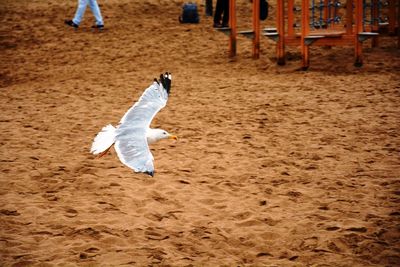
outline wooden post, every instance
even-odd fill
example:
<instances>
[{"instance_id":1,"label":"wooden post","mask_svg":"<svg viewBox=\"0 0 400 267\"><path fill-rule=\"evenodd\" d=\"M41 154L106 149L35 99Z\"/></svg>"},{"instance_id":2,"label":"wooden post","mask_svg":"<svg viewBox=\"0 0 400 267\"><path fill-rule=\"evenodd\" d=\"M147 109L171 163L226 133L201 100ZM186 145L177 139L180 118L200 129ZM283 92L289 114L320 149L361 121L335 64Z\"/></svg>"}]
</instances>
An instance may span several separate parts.
<instances>
[{"instance_id":1,"label":"wooden post","mask_svg":"<svg viewBox=\"0 0 400 267\"><path fill-rule=\"evenodd\" d=\"M306 45L305 39L309 34L310 29L309 28L309 0L303 0L302 2L301 15L302 13L301 34L301 42L302 62L302 69L305 70L309 67L309 47L310 46Z\"/></svg>"},{"instance_id":2,"label":"wooden post","mask_svg":"<svg viewBox=\"0 0 400 267\"><path fill-rule=\"evenodd\" d=\"M236 46L237 32L236 12L236 0L229 0L229 19L230 35L229 52L229 56L231 57L235 57L237 48Z\"/></svg>"},{"instance_id":3,"label":"wooden post","mask_svg":"<svg viewBox=\"0 0 400 267\"><path fill-rule=\"evenodd\" d=\"M287 18L288 16L287 23L287 30L288 36L293 36L295 33L294 29L295 25L294 18L294 0L288 0L288 4L287 8L288 12Z\"/></svg>"},{"instance_id":4,"label":"wooden post","mask_svg":"<svg viewBox=\"0 0 400 267\"><path fill-rule=\"evenodd\" d=\"M346 34L349 35L353 33L353 1L351 0L347 0L346 3Z\"/></svg>"},{"instance_id":5,"label":"wooden post","mask_svg":"<svg viewBox=\"0 0 400 267\"><path fill-rule=\"evenodd\" d=\"M285 25L284 20L285 22L284 13L284 0L277 0L277 17L276 15L277 21L277 30L278 34L277 51L277 61L278 65L284 65L285 63Z\"/></svg>"},{"instance_id":6,"label":"wooden post","mask_svg":"<svg viewBox=\"0 0 400 267\"><path fill-rule=\"evenodd\" d=\"M254 32L253 41L253 49L252 54L254 59L258 59L259 58L260 48L260 0L253 0L253 34Z\"/></svg>"},{"instance_id":7,"label":"wooden post","mask_svg":"<svg viewBox=\"0 0 400 267\"><path fill-rule=\"evenodd\" d=\"M388 3L388 21L389 25L388 26L389 34L393 35L395 34L396 22L396 7L395 0L389 0ZM399 14L398 15L399 17Z\"/></svg>"},{"instance_id":8,"label":"wooden post","mask_svg":"<svg viewBox=\"0 0 400 267\"><path fill-rule=\"evenodd\" d=\"M397 32L398 38L398 42L397 46L399 50L400 48L400 0L398 0L397 7Z\"/></svg>"},{"instance_id":9,"label":"wooden post","mask_svg":"<svg viewBox=\"0 0 400 267\"><path fill-rule=\"evenodd\" d=\"M363 0L356 0L355 3L355 32L354 36L355 48L355 58L356 58L355 62L355 66L360 67L361 67L363 63L362 54L362 42L358 40L359 34L359 33L363 32Z\"/></svg>"},{"instance_id":10,"label":"wooden post","mask_svg":"<svg viewBox=\"0 0 400 267\"><path fill-rule=\"evenodd\" d=\"M378 10L379 6L379 0L371 0L372 9L371 12L371 17L372 23L371 28L371 32L378 32L379 30L379 18L378 14L379 14ZM373 37L372 40L372 47L376 47L380 44L379 43L378 37Z\"/></svg>"},{"instance_id":11,"label":"wooden post","mask_svg":"<svg viewBox=\"0 0 400 267\"><path fill-rule=\"evenodd\" d=\"M324 12L322 13L324 13L323 17L324 21L325 24L326 22L326 28L328 28L330 24L331 25L332 25L329 21L331 17L331 9L330 2L332 1L328 0L324 0L324 8L323 6ZM322 25L321 26L322 28Z\"/></svg>"}]
</instances>

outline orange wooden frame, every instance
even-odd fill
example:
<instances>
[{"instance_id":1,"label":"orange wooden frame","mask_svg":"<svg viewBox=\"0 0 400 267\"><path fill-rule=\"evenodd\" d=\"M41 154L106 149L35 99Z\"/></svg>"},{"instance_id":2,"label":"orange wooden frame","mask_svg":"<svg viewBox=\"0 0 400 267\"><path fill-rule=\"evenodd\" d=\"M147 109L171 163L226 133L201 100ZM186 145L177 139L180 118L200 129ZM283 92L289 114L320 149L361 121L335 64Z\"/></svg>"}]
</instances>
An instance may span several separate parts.
<instances>
[{"instance_id":1,"label":"orange wooden frame","mask_svg":"<svg viewBox=\"0 0 400 267\"><path fill-rule=\"evenodd\" d=\"M260 0L253 0L252 9L252 31L246 31L246 34L252 36L252 54L254 59L258 59L260 52ZM229 37L230 35L229 42L229 57L235 57L237 53L237 35L238 33L237 28L236 5L236 0L229 0ZM220 29L224 31L226 29Z\"/></svg>"},{"instance_id":2,"label":"orange wooden frame","mask_svg":"<svg viewBox=\"0 0 400 267\"><path fill-rule=\"evenodd\" d=\"M230 32L229 51L229 55L230 57L234 57L236 56L237 48L236 44L237 36L237 30L236 11L236 0L230 0L229 3L229 22Z\"/></svg>"},{"instance_id":3,"label":"orange wooden frame","mask_svg":"<svg viewBox=\"0 0 400 267\"><path fill-rule=\"evenodd\" d=\"M387 31L389 35L396 35L396 31L397 33L398 40L397 45L399 49L400 47L400 0L388 0L388 12L387 16L388 20Z\"/></svg>"},{"instance_id":4,"label":"orange wooden frame","mask_svg":"<svg viewBox=\"0 0 400 267\"><path fill-rule=\"evenodd\" d=\"M364 24L363 10L364 0L346 0L345 19L345 25L341 28L331 25L325 29L312 30L310 26L310 0L301 0L301 32L295 33L294 12L299 10L294 8L294 0L277 0L277 12L276 20L278 37L276 50L277 62L280 65L285 64L285 46L300 46L302 57L302 69L308 69L310 62L310 46L354 46L355 66L361 66L363 62L362 51L362 44L366 39L373 38L373 45L377 43L377 33L379 29L378 23L373 22L371 26L366 27ZM396 23L399 42L398 45L400 48L400 30L398 30L400 22L400 0L389 0L389 12L388 16L389 24L389 32L395 32ZM330 1L324 0L323 15L325 19L331 16L327 6ZM371 20L377 14L377 9L371 12ZM377 0L370 0L375 2L374 8L378 7ZM399 1L397 11L395 7L395 1Z\"/></svg>"},{"instance_id":5,"label":"orange wooden frame","mask_svg":"<svg viewBox=\"0 0 400 267\"><path fill-rule=\"evenodd\" d=\"M258 59L259 58L260 50L260 0L253 0L252 15L252 21L253 29L252 29L254 34L253 39L253 47L252 54L254 59Z\"/></svg>"},{"instance_id":6,"label":"orange wooden frame","mask_svg":"<svg viewBox=\"0 0 400 267\"><path fill-rule=\"evenodd\" d=\"M286 1L282 0L278 0L277 5L277 30L279 37L277 47L277 60L280 65L285 64L285 46L300 46L302 55L302 69L308 69L310 61L309 49L311 45L324 46L341 46L350 45L355 47L356 64L362 64L362 44L358 39L356 32L362 32L362 0L356 0L355 6L356 12L354 22L353 19L353 11L352 0L347 0L346 7L346 24L344 29L339 31L334 27L332 26L326 29L312 31L310 28L310 3L308 0L302 1L301 10L301 32L296 34L294 28L294 0L290 0ZM327 8L324 8L324 15L325 19L329 16ZM285 14L287 14L287 25L285 25ZM357 31L353 27L353 21L356 26ZM287 2L287 8L285 8L285 2Z\"/></svg>"},{"instance_id":7,"label":"orange wooden frame","mask_svg":"<svg viewBox=\"0 0 400 267\"><path fill-rule=\"evenodd\" d=\"M361 66L363 62L362 49L364 40L371 38L373 47L378 44L377 33L380 29L379 23L376 19L379 0L369 0L375 9L371 10L371 25L364 25L363 5L366 0L345 0L345 12L344 16L345 24L341 24L342 29L332 24L324 29L312 30L310 26L310 0L301 0L301 31L296 33L295 26L295 17L294 12L300 10L295 8L295 0L277 0L276 13L276 35L275 33L277 44L276 48L277 62L280 65L285 64L285 46L300 46L302 57L302 69L308 69L310 62L310 46L350 46L354 47L355 66ZM229 34L229 57L235 57L237 53L237 33L251 36L253 45L252 54L254 59L258 59L260 54L260 0L253 0L252 13L252 31L237 32L236 4L236 0L229 0L230 7L229 22L229 28L218 29ZM400 0L388 0L389 5L388 18L388 32L393 35L397 30L398 40L398 46L400 49ZM329 0L324 0L324 19L331 18L331 11L326 7L331 4Z\"/></svg>"}]
</instances>

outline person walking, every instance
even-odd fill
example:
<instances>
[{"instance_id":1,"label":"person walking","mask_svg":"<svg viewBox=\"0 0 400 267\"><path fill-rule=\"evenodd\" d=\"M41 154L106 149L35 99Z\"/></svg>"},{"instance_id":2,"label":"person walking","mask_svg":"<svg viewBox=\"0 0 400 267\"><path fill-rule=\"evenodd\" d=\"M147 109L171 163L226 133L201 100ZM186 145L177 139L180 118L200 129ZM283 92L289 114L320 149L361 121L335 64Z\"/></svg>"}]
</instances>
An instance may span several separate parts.
<instances>
[{"instance_id":1,"label":"person walking","mask_svg":"<svg viewBox=\"0 0 400 267\"><path fill-rule=\"evenodd\" d=\"M104 28L104 25L103 20L99 6L96 0L78 0L78 5L74 18L71 20L66 20L64 21L67 25L72 27L76 29L78 28L83 18L83 17L88 4L95 18L95 25L92 26L92 28L100 29L100 30Z\"/></svg>"},{"instance_id":2,"label":"person walking","mask_svg":"<svg viewBox=\"0 0 400 267\"><path fill-rule=\"evenodd\" d=\"M214 22L213 26L214 28L229 27L229 0L217 0L216 5L216 7L214 15ZM222 22L221 24L221 20L222 18Z\"/></svg>"}]
</instances>

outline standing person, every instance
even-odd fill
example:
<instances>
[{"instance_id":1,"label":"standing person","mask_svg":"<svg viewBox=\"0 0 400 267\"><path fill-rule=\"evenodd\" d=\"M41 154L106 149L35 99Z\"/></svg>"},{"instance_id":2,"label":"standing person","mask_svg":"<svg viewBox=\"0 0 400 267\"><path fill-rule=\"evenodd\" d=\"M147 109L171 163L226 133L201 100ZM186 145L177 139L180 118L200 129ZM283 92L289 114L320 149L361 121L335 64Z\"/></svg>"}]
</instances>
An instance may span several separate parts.
<instances>
[{"instance_id":1,"label":"standing person","mask_svg":"<svg viewBox=\"0 0 400 267\"><path fill-rule=\"evenodd\" d=\"M92 26L92 28L101 29L105 28L104 27L103 19L101 13L99 6L96 0L78 0L78 6L76 11L75 16L72 20L67 20L63 21L68 25L75 28L78 28L83 18L87 5L89 5L93 14L95 18L95 25Z\"/></svg>"},{"instance_id":2,"label":"standing person","mask_svg":"<svg viewBox=\"0 0 400 267\"><path fill-rule=\"evenodd\" d=\"M216 5L216 7L214 17L214 23L213 28L229 27L229 0L217 0ZM222 24L221 21L221 17L222 19Z\"/></svg>"},{"instance_id":3,"label":"standing person","mask_svg":"<svg viewBox=\"0 0 400 267\"><path fill-rule=\"evenodd\" d=\"M205 4L206 16L213 16L213 7L212 0L205 0Z\"/></svg>"}]
</instances>

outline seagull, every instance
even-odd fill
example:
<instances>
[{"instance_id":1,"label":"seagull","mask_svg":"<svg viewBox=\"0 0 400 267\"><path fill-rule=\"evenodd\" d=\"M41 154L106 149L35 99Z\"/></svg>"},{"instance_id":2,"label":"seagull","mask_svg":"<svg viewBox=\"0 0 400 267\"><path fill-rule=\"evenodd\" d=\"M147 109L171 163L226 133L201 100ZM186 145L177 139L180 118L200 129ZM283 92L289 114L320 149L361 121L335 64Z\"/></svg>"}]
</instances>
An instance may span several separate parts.
<instances>
[{"instance_id":1,"label":"seagull","mask_svg":"<svg viewBox=\"0 0 400 267\"><path fill-rule=\"evenodd\" d=\"M154 79L154 82L147 88L139 99L125 114L120 121L119 125L115 127L110 124L104 127L95 137L90 150L91 153L100 157L106 154L113 145L121 162L125 165L137 172L145 173L153 177L154 175L154 159L148 145L163 139L173 139L177 140L177 137L162 129L156 129L150 128L151 121L158 112L166 105L170 92L172 76L169 72L160 75L160 79Z\"/></svg>"}]
</instances>

